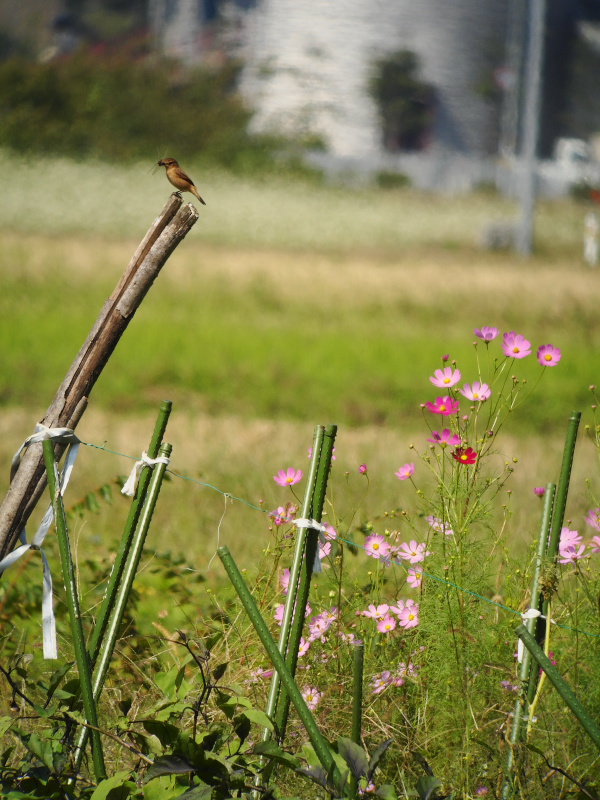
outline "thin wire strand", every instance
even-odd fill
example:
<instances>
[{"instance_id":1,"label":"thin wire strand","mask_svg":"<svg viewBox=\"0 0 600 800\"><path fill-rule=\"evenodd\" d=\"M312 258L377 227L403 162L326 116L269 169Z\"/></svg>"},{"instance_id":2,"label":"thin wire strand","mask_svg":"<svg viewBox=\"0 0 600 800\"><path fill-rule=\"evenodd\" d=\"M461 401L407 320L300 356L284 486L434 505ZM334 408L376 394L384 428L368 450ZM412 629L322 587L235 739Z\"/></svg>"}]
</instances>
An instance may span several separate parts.
<instances>
[{"instance_id":1,"label":"thin wire strand","mask_svg":"<svg viewBox=\"0 0 600 800\"><path fill-rule=\"evenodd\" d=\"M465 588L444 578L426 572L415 565L408 567L404 562L393 559L382 559L383 563L402 567L407 571L412 568L424 577L453 588L512 614L521 617L522 613L476 592ZM268 513L266 509L260 507L244 499L223 491L211 484L203 482L169 469L165 470L174 477L211 489L224 496L225 508L218 525L217 534L219 541L221 524L225 515L228 499L238 501L257 511ZM135 461L140 460L136 457L124 454L106 447L82 441L80 444ZM600 638L600 635L555 622L556 627L593 638ZM365 546L341 537L337 536L337 540L350 546L366 551ZM214 554L209 565L214 560Z\"/></svg>"}]
</instances>

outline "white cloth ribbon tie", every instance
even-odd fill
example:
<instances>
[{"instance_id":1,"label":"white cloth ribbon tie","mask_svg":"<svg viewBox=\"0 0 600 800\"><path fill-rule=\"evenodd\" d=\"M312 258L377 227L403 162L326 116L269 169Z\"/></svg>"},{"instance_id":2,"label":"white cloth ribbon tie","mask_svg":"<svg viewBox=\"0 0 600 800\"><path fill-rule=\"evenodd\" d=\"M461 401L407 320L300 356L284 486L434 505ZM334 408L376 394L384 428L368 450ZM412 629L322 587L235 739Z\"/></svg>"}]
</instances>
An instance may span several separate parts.
<instances>
[{"instance_id":1,"label":"white cloth ribbon tie","mask_svg":"<svg viewBox=\"0 0 600 800\"><path fill-rule=\"evenodd\" d=\"M140 461L136 461L126 482L121 490L122 494L130 497L134 496L141 471L145 465L152 468L157 464L162 463L167 465L170 463L170 459L165 456L160 456L154 459L150 458L145 450L144 452L143 450Z\"/></svg>"}]
</instances>

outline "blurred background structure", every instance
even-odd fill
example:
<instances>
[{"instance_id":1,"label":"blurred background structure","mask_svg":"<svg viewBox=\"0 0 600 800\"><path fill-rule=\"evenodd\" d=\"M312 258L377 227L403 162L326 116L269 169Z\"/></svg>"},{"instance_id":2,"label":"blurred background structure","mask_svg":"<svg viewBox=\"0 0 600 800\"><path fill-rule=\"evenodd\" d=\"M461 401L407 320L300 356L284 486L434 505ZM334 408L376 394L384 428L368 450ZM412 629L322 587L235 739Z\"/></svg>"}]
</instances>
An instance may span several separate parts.
<instances>
[{"instance_id":1,"label":"blurred background structure","mask_svg":"<svg viewBox=\"0 0 600 800\"><path fill-rule=\"evenodd\" d=\"M286 138L308 153L309 163L327 172L367 180L382 172L403 177L419 188L459 192L484 184L496 184L508 195L518 194L519 172L515 164L523 149L527 75L533 0L407 0L362 2L353 0L323 3L318 0L138 0L36 0L4 0L0 8L0 58L22 57L47 63L66 59L84 47L100 58L108 53L156 64L159 59L169 59L171 81L182 83L186 71L217 71L235 63L225 88L235 88L249 112L248 132ZM574 184L598 182L600 118L600 0L546 0L543 11L543 57L539 76L538 155L544 162L536 167L541 192L562 195Z\"/></svg>"}]
</instances>

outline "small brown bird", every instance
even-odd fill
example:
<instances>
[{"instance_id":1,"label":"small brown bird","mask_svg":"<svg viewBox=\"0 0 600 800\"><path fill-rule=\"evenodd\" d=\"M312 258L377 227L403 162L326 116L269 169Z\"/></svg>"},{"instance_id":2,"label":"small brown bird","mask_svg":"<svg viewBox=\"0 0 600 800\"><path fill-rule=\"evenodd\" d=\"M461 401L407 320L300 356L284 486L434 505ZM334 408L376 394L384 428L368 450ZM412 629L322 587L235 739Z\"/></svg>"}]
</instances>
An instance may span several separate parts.
<instances>
[{"instance_id":1,"label":"small brown bird","mask_svg":"<svg viewBox=\"0 0 600 800\"><path fill-rule=\"evenodd\" d=\"M166 175L171 184L179 191L186 191L192 193L202 204L206 205L205 201L201 198L193 181L180 167L177 161L172 158L165 158L157 162L157 165L166 167Z\"/></svg>"}]
</instances>

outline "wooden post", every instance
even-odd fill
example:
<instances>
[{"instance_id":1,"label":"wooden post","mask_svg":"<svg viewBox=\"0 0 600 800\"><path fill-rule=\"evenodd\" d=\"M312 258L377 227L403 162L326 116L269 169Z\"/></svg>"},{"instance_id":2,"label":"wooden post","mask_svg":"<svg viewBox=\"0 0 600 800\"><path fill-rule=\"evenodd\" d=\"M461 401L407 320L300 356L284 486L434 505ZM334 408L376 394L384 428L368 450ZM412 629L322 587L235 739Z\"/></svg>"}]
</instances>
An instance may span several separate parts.
<instances>
[{"instance_id":1,"label":"wooden post","mask_svg":"<svg viewBox=\"0 0 600 800\"><path fill-rule=\"evenodd\" d=\"M75 429L85 410L89 394L128 325L160 271L175 248L187 234L198 219L198 210L191 204L183 205L183 199L174 192L166 205L141 242L114 291L103 307L98 318L41 422L48 427L64 427ZM46 482L42 443L30 445L22 456L19 466L12 478L6 497L0 506L0 560L13 550L21 532L45 488ZM57 445L57 459L61 454L61 447Z\"/></svg>"}]
</instances>

